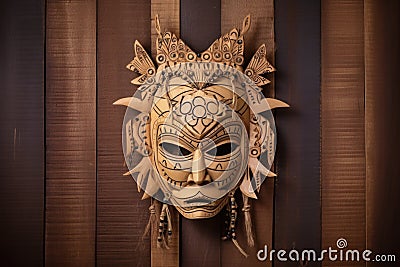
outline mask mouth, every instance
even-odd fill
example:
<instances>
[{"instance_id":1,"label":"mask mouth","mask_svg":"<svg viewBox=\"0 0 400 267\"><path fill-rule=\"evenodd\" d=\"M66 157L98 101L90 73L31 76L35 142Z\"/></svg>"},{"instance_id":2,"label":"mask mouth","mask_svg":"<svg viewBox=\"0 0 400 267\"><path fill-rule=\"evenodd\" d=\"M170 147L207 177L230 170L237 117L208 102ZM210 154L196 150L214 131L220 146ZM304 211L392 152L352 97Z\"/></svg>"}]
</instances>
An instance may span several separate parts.
<instances>
[{"instance_id":1,"label":"mask mouth","mask_svg":"<svg viewBox=\"0 0 400 267\"><path fill-rule=\"evenodd\" d=\"M191 204L203 204L205 205L210 204L208 199L204 199L199 198L195 199L190 199L186 201L184 201L185 203L190 205Z\"/></svg>"},{"instance_id":2,"label":"mask mouth","mask_svg":"<svg viewBox=\"0 0 400 267\"><path fill-rule=\"evenodd\" d=\"M180 214L184 217L188 219L205 219L213 217L218 214L227 203L228 199L228 194L223 197L213 202L206 205L200 206L194 206L188 207L176 206L176 208Z\"/></svg>"},{"instance_id":3,"label":"mask mouth","mask_svg":"<svg viewBox=\"0 0 400 267\"><path fill-rule=\"evenodd\" d=\"M165 186L169 186L168 188L162 187L166 190L170 192L170 200L174 206L181 206L185 207L194 206L203 206L211 203L223 197L233 188L237 187L243 176L239 179L236 172L225 172L220 179L204 185L193 185L182 187L175 186L171 187L171 184L164 179L160 178L161 183ZM221 182L224 185L220 185Z\"/></svg>"}]
</instances>

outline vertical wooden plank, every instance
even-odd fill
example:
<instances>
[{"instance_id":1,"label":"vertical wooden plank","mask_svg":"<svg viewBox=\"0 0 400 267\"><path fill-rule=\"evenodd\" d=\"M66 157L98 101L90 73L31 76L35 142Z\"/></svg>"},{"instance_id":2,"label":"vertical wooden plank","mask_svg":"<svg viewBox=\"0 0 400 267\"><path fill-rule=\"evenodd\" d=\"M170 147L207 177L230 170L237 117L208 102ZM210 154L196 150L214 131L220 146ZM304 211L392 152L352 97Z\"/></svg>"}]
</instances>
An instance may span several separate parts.
<instances>
[{"instance_id":1,"label":"vertical wooden plank","mask_svg":"<svg viewBox=\"0 0 400 267\"><path fill-rule=\"evenodd\" d=\"M249 14L251 15L251 26L249 31L245 35L245 65L248 63L260 45L265 44L269 61L274 64L275 45L274 34L274 0L262 0L252 1L236 0L234 1L222 0L221 19L222 33L229 32L234 26L241 28L244 17ZM223 242L221 249L221 266L272 266L272 262L262 262L257 260L257 251L267 245L272 247L274 212L273 214L274 198L274 179L267 179L263 184L258 199L251 202L251 213L254 227L253 228L255 235L255 245L252 249L247 246L246 236L244 233L244 215L240 213L237 227L238 231L238 240L249 255L249 258L244 258L234 246L229 242ZM273 76L269 76L271 82L264 90L265 94L274 97L274 81Z\"/></svg>"},{"instance_id":2,"label":"vertical wooden plank","mask_svg":"<svg viewBox=\"0 0 400 267\"><path fill-rule=\"evenodd\" d=\"M346 238L349 249L365 249L365 171L364 108L364 4L362 0L344 1L331 1L327 0L322 2L322 72L321 105L321 168L322 200L322 246L336 248L336 241L340 238ZM343 266L341 262L333 262L326 259L323 266ZM347 262L346 266L365 266L365 262Z\"/></svg>"},{"instance_id":3,"label":"vertical wooden plank","mask_svg":"<svg viewBox=\"0 0 400 267\"><path fill-rule=\"evenodd\" d=\"M46 39L46 197L45 260L47 266L93 266L95 262L96 170L96 20L96 1L73 0L75 1L47 1Z\"/></svg>"},{"instance_id":4,"label":"vertical wooden plank","mask_svg":"<svg viewBox=\"0 0 400 267\"><path fill-rule=\"evenodd\" d=\"M180 20L181 27L181 37L190 48L195 52L199 53L204 51L209 48L209 47L215 39L219 38L221 33L221 23L220 19L221 15L221 0L216 0L196 1L194 0L181 0L181 22Z\"/></svg>"},{"instance_id":5,"label":"vertical wooden plank","mask_svg":"<svg viewBox=\"0 0 400 267\"><path fill-rule=\"evenodd\" d=\"M274 248L279 249L315 249L319 251L321 242L320 195L320 52L320 0L301 1L275 0L275 8L276 68L276 97L290 104L290 108L278 112L276 116L278 137L277 152L277 171L278 175L275 190L275 225ZM297 262L282 262L276 261L274 266L299 266ZM312 262L306 266L320 266L319 262Z\"/></svg>"},{"instance_id":6,"label":"vertical wooden plank","mask_svg":"<svg viewBox=\"0 0 400 267\"><path fill-rule=\"evenodd\" d=\"M98 83L97 134L98 139L97 146L97 189L97 266L150 266L150 242L148 236L142 241L142 237L149 215L149 200L141 201L141 196L137 191L135 182L129 177L121 175L126 172L122 149L121 136L123 119L126 108L111 105L116 100L123 97L132 96L137 87L129 83L135 75L125 67L134 56L133 44L136 39L150 52L150 4L148 0L130 1L114 1L98 0L98 52L97 79Z\"/></svg>"},{"instance_id":7,"label":"vertical wooden plank","mask_svg":"<svg viewBox=\"0 0 400 267\"><path fill-rule=\"evenodd\" d=\"M399 136L400 132L400 93L399 89L400 79L399 73L400 67L400 1L382 1L366 0L364 5L365 35L365 74L366 90L365 94L366 108L365 118L366 134L366 157L367 167L366 174L367 232L367 247L376 254L396 255L396 262L369 262L367 266L398 266L400 251L398 243L400 239L400 216L398 210L398 203L400 203L400 179L400 167L398 162L400 142Z\"/></svg>"},{"instance_id":8,"label":"vertical wooden plank","mask_svg":"<svg viewBox=\"0 0 400 267\"><path fill-rule=\"evenodd\" d=\"M217 215L216 217L198 220L191 220L181 217L181 266L220 266L221 262L220 257L220 252L221 232L223 219L221 215ZM181 12L180 16L181 28L181 36L185 43L191 47L196 52L201 52L207 49L215 39L220 38L220 0L208 0L204 1L186 0L181 0Z\"/></svg>"},{"instance_id":9,"label":"vertical wooden plank","mask_svg":"<svg viewBox=\"0 0 400 267\"><path fill-rule=\"evenodd\" d=\"M190 266L221 266L220 249L221 251L221 237L223 228L224 212L223 212L210 219L190 220L181 216L181 267Z\"/></svg>"},{"instance_id":10,"label":"vertical wooden plank","mask_svg":"<svg viewBox=\"0 0 400 267\"><path fill-rule=\"evenodd\" d=\"M44 164L44 71L43 63L44 55L44 2L40 0L22 0L20 1L1 1L0 6L0 55L2 62L0 69L1 90L0 107L0 216L0 234L1 238L0 253L2 266L43 266L43 260Z\"/></svg>"},{"instance_id":11,"label":"vertical wooden plank","mask_svg":"<svg viewBox=\"0 0 400 267\"><path fill-rule=\"evenodd\" d=\"M180 0L151 0L151 50L153 59L156 59L156 42L158 36L155 29L155 16L158 15L159 17L161 29L163 31L170 31L174 33L179 37L180 35ZM176 267L180 265L180 260L179 256L180 250L180 218L179 214L175 209L171 208L172 226L174 230L171 241L169 245L169 249L157 248L157 237L156 233L152 233L151 240L151 267Z\"/></svg>"}]
</instances>

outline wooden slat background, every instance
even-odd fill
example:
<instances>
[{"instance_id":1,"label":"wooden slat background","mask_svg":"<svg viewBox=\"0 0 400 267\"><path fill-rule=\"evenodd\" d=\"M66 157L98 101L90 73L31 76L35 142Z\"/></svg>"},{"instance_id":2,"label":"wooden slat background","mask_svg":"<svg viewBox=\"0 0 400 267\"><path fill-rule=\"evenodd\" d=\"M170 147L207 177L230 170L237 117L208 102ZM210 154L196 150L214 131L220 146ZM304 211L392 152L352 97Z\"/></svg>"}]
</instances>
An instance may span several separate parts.
<instances>
[{"instance_id":1,"label":"wooden slat background","mask_svg":"<svg viewBox=\"0 0 400 267\"><path fill-rule=\"evenodd\" d=\"M0 57L2 61L0 65L0 150L0 266L43 266L43 256L44 168L44 66L43 62L44 50L44 6L42 0L29 0L25 1L0 1Z\"/></svg>"},{"instance_id":2,"label":"wooden slat background","mask_svg":"<svg viewBox=\"0 0 400 267\"><path fill-rule=\"evenodd\" d=\"M1 266L147 266L161 266L166 261L172 266L253 266L271 264L257 262L255 252L265 244L278 249L335 247L337 238L346 237L350 248L369 248L376 253L400 255L398 243L400 218L397 208L400 198L398 153L400 125L399 63L400 3L395 0L288 1L194 0L111 1L101 0L20 0L0 3L0 53L2 57L0 115L1 148L0 213ZM255 230L258 236L255 249L249 251L242 236L239 240L251 255L245 260L231 243L220 241L222 215L202 222L181 219L180 244L169 251L152 250L149 237L141 239L148 217L148 201L142 201L131 178L121 176L125 170L121 146L121 127L124 108L112 106L112 102L121 97L132 95L136 88L128 82L136 75L124 68L133 56L133 42L137 39L151 52L154 36L153 16L160 13L161 27L179 34L197 51L204 50L216 37L235 26L240 27L244 16L251 13L253 24L246 36L246 58L247 62L260 43L266 42L271 61L277 66L276 81L264 92L288 102L292 108L276 111L278 138L275 189L271 179L265 184L259 200L253 202ZM309 266L396 266L396 263L331 262L307 264ZM276 262L274 266L296 266L300 263Z\"/></svg>"},{"instance_id":3,"label":"wooden slat background","mask_svg":"<svg viewBox=\"0 0 400 267\"><path fill-rule=\"evenodd\" d=\"M95 262L96 198L96 1L72 0L74 1L48 1L46 9L46 165L45 262L47 266L93 266Z\"/></svg>"},{"instance_id":4,"label":"wooden slat background","mask_svg":"<svg viewBox=\"0 0 400 267\"><path fill-rule=\"evenodd\" d=\"M322 74L321 97L321 154L322 214L322 246L336 248L336 240L344 237L348 243L348 248L364 250L366 243L366 209L365 174L366 170L365 159L365 122L364 71L364 4L362 0L347 1L331 1L323 1L322 10ZM342 263L325 260L324 266L342 266ZM347 266L365 266L365 262L348 262Z\"/></svg>"},{"instance_id":5,"label":"wooden slat background","mask_svg":"<svg viewBox=\"0 0 400 267\"><path fill-rule=\"evenodd\" d=\"M290 104L290 108L279 111L276 115L278 137L276 162L278 175L275 190L275 219L274 246L277 250L281 248L312 249L319 250L321 241L321 232L320 173L320 54L321 44L320 21L320 0L306 1L275 0L276 62L276 97ZM290 262L276 262L274 266L298 266L300 263ZM321 266L320 262L311 262L306 266Z\"/></svg>"}]
</instances>

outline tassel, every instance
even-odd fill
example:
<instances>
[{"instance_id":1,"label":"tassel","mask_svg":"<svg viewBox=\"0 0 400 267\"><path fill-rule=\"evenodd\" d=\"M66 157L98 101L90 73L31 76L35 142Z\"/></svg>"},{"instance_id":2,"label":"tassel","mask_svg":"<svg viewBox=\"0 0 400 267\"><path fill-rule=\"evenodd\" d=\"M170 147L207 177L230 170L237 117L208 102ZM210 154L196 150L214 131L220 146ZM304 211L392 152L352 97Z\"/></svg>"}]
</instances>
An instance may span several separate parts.
<instances>
[{"instance_id":1,"label":"tassel","mask_svg":"<svg viewBox=\"0 0 400 267\"><path fill-rule=\"evenodd\" d=\"M152 199L151 200L151 204L149 207L149 212L150 214L149 219L141 238L141 242L138 242L137 247L136 245L135 251L139 251L137 250L143 251L144 248L145 250L145 242L144 242L146 237L150 232L151 229L151 233L150 237L152 237L156 236L157 232L156 224L157 218L157 211L156 207L157 201Z\"/></svg>"},{"instance_id":2,"label":"tassel","mask_svg":"<svg viewBox=\"0 0 400 267\"><path fill-rule=\"evenodd\" d=\"M232 239L232 241L233 243L242 255L247 258L249 255L242 249L244 248L241 248L236 239Z\"/></svg>"},{"instance_id":3,"label":"tassel","mask_svg":"<svg viewBox=\"0 0 400 267\"><path fill-rule=\"evenodd\" d=\"M245 222L245 230L247 238L247 242L249 246L250 247L254 247L255 244L254 239L254 235L252 229L252 223L250 209L249 199L246 195L242 194L243 200L243 206L242 211L244 212Z\"/></svg>"},{"instance_id":4,"label":"tassel","mask_svg":"<svg viewBox=\"0 0 400 267\"><path fill-rule=\"evenodd\" d=\"M164 226L165 212L164 205L166 204L163 204L162 209L160 214L159 225L158 232L157 243L157 247L160 248L162 247L164 239L164 233L163 235L164 230Z\"/></svg>"},{"instance_id":5,"label":"tassel","mask_svg":"<svg viewBox=\"0 0 400 267\"><path fill-rule=\"evenodd\" d=\"M167 238L168 244L170 244L172 239L172 223L171 214L168 206L167 204L166 210L167 226Z\"/></svg>"},{"instance_id":6,"label":"tassel","mask_svg":"<svg viewBox=\"0 0 400 267\"><path fill-rule=\"evenodd\" d=\"M159 248L163 247L167 249L169 249L168 243L172 242L171 241L172 231L172 222L170 213L169 208L167 204L163 204L160 215L159 227L158 231L157 242L157 247Z\"/></svg>"},{"instance_id":7,"label":"tassel","mask_svg":"<svg viewBox=\"0 0 400 267\"><path fill-rule=\"evenodd\" d=\"M151 204L148 209L150 214L148 222L145 228L144 232L142 236L142 240L144 240L146 236L150 233L150 229L152 229L152 233L154 231L156 223L157 218L156 214L156 210L153 198L151 198Z\"/></svg>"},{"instance_id":8,"label":"tassel","mask_svg":"<svg viewBox=\"0 0 400 267\"><path fill-rule=\"evenodd\" d=\"M239 251L243 256L248 257L248 255L242 248L237 241L236 232L236 228L235 230L236 225L237 213L237 206L234 195L234 191L229 194L230 200L227 206L227 215L229 216L225 222L226 224L226 228L227 232L225 236L221 240L226 240L231 239L233 243Z\"/></svg>"}]
</instances>

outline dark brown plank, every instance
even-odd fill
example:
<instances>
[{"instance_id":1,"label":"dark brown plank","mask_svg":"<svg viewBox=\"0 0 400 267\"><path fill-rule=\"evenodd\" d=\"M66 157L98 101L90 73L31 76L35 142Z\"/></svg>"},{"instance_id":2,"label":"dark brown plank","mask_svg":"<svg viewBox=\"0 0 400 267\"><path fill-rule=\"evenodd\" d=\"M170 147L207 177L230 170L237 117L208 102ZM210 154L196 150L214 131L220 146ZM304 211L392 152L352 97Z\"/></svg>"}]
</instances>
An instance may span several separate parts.
<instances>
[{"instance_id":1,"label":"dark brown plank","mask_svg":"<svg viewBox=\"0 0 400 267\"><path fill-rule=\"evenodd\" d=\"M222 212L213 218L197 220L191 220L181 217L181 252L180 259L182 267L189 266L221 266L220 250L221 250L220 242L223 228L224 212Z\"/></svg>"},{"instance_id":2,"label":"dark brown plank","mask_svg":"<svg viewBox=\"0 0 400 267\"><path fill-rule=\"evenodd\" d=\"M2 95L0 99L0 207L0 256L1 266L43 266L43 260L44 164L44 67L43 63L44 55L44 2L40 0L26 0L22 1L0 1L0 55L2 62L0 69L0 90Z\"/></svg>"},{"instance_id":3,"label":"dark brown plank","mask_svg":"<svg viewBox=\"0 0 400 267\"><path fill-rule=\"evenodd\" d=\"M96 1L48 1L47 6L46 39L46 199L45 260L47 266L94 266L95 262L96 184Z\"/></svg>"},{"instance_id":4,"label":"dark brown plank","mask_svg":"<svg viewBox=\"0 0 400 267\"><path fill-rule=\"evenodd\" d=\"M276 97L288 103L290 108L278 111L276 116L278 140L277 149L277 171L278 175L275 190L275 228L274 245L276 249L306 248L319 250L321 233L320 204L320 91L320 1L303 1L275 0L275 9L276 69ZM282 262L276 261L274 266L299 266L294 262ZM311 263L307 266L320 266L320 263Z\"/></svg>"},{"instance_id":5,"label":"dark brown plank","mask_svg":"<svg viewBox=\"0 0 400 267\"><path fill-rule=\"evenodd\" d=\"M221 231L223 228L223 216L219 215L213 218L200 220L189 220L181 217L181 266L221 266L220 254ZM180 26L181 38L196 52L201 52L206 49L216 39L220 37L220 27L221 23L220 6L220 0L209 0L203 1L189 0L181 1L181 11Z\"/></svg>"},{"instance_id":6,"label":"dark brown plank","mask_svg":"<svg viewBox=\"0 0 400 267\"><path fill-rule=\"evenodd\" d=\"M97 197L97 266L150 266L150 239L146 238L143 242L141 238L148 220L149 200L141 201L141 195L137 191L135 182L128 176L122 176L127 170L124 164L124 159L121 142L122 125L125 108L111 105L116 100L123 97L132 96L136 88L130 82L136 74L124 68L133 58L133 44L136 39L150 52L150 2L146 0L134 1L111 1L99 0L98 5L98 62L97 69L98 89L97 130L98 136L97 149L97 186L98 190Z\"/></svg>"},{"instance_id":7,"label":"dark brown plank","mask_svg":"<svg viewBox=\"0 0 400 267\"><path fill-rule=\"evenodd\" d=\"M321 193L322 201L322 246L325 248L330 246L336 248L336 241L340 238L346 238L349 248L361 250L365 249L366 239L365 227L366 223L365 199L365 147L364 106L364 4L362 0L354 0L352 1L323 1L322 8L322 63L321 114L321 179L322 189ZM342 263L330 261L326 259L323 266L342 266ZM365 266L365 262L348 262L345 266Z\"/></svg>"},{"instance_id":8,"label":"dark brown plank","mask_svg":"<svg viewBox=\"0 0 400 267\"><path fill-rule=\"evenodd\" d=\"M366 0L365 5L365 39L366 89L365 93L366 105L365 123L366 127L366 150L367 172L366 178L367 216L367 247L377 254L396 255L396 262L370 262L366 266L398 266L400 254L400 248L398 244L400 237L398 203L400 203L400 166L398 162L400 142L399 136L400 132L400 93L399 89L400 79L399 73L400 69L400 56L399 52L400 42L400 1L386 1Z\"/></svg>"},{"instance_id":9,"label":"dark brown plank","mask_svg":"<svg viewBox=\"0 0 400 267\"><path fill-rule=\"evenodd\" d=\"M221 248L221 266L271 266L272 262L262 262L257 259L257 251L266 245L272 245L274 213L273 211L274 203L274 179L267 179L263 184L257 200L251 200L251 213L253 226L253 230L255 235L255 246L251 248L247 246L247 239L244 230L244 217L242 212L240 212L237 228L238 230L238 240L248 254L249 258L244 258L234 246L231 242L223 242ZM250 29L245 35L245 67L261 44L265 44L267 48L267 53L269 61L274 64L275 45L274 34L274 1L270 0L267 1L263 0L250 1L240 0L222 0L221 19L222 33L226 33L234 27L241 28L243 19L249 14L251 15L251 24ZM266 95L274 97L274 82L273 75L269 75L271 83L264 87Z\"/></svg>"},{"instance_id":10,"label":"dark brown plank","mask_svg":"<svg viewBox=\"0 0 400 267\"><path fill-rule=\"evenodd\" d=\"M199 53L207 49L215 39L219 38L221 31L221 0L207 0L203 1L189 0L181 0L180 13L180 17L181 37L190 48L195 52Z\"/></svg>"}]
</instances>

